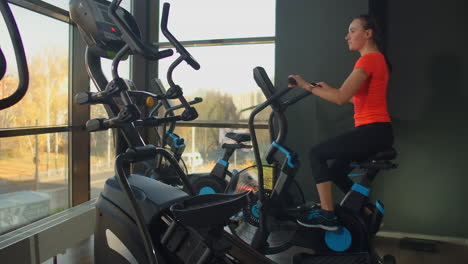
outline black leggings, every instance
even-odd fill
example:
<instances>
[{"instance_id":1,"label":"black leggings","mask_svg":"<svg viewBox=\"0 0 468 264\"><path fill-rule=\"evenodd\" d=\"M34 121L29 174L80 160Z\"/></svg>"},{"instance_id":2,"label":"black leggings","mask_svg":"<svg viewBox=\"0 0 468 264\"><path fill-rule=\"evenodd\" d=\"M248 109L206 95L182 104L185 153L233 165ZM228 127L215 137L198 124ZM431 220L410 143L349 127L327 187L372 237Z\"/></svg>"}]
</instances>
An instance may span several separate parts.
<instances>
[{"instance_id":1,"label":"black leggings","mask_svg":"<svg viewBox=\"0 0 468 264\"><path fill-rule=\"evenodd\" d=\"M354 183L348 176L352 169L349 164L354 161L361 161L380 151L383 151L392 147L393 143L393 131L391 123L371 123L373 124L362 125L354 128L348 132L330 139L313 147L309 154L310 162L313 174L317 184L329 181L332 181L346 194ZM327 163L330 160L333 160L329 167Z\"/></svg>"}]
</instances>

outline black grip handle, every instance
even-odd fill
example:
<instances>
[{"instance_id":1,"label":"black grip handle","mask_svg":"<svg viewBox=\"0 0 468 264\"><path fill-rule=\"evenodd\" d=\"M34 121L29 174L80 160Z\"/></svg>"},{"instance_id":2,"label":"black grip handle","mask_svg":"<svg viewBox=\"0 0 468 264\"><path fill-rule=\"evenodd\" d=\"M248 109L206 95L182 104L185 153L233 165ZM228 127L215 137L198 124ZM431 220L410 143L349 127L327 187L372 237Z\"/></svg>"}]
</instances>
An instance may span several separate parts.
<instances>
[{"instance_id":1,"label":"black grip handle","mask_svg":"<svg viewBox=\"0 0 468 264\"><path fill-rule=\"evenodd\" d=\"M130 123L128 122L120 122L118 118L119 117L115 117L110 119L100 118L92 119L87 121L86 124L86 130L89 132L94 132L104 130L106 130L110 128L116 128L128 125Z\"/></svg>"},{"instance_id":2,"label":"black grip handle","mask_svg":"<svg viewBox=\"0 0 468 264\"><path fill-rule=\"evenodd\" d=\"M75 102L81 105L90 104L108 103L107 102L108 97L107 94L109 93L102 91L104 92L79 92L79 93L75 95Z\"/></svg>"},{"instance_id":3,"label":"black grip handle","mask_svg":"<svg viewBox=\"0 0 468 264\"><path fill-rule=\"evenodd\" d=\"M288 79L288 84L295 85L297 85L297 82L294 78L290 77ZM321 86L314 82L309 83L314 86L316 86L321 87Z\"/></svg>"},{"instance_id":4,"label":"black grip handle","mask_svg":"<svg viewBox=\"0 0 468 264\"><path fill-rule=\"evenodd\" d=\"M76 103L81 105L88 104L90 100L90 97L89 92L79 92L79 93L75 95L75 101Z\"/></svg>"},{"instance_id":5,"label":"black grip handle","mask_svg":"<svg viewBox=\"0 0 468 264\"><path fill-rule=\"evenodd\" d=\"M172 56L174 52L173 51L172 49L166 49L168 50L163 50L158 52L157 59L160 59Z\"/></svg>"},{"instance_id":6,"label":"black grip handle","mask_svg":"<svg viewBox=\"0 0 468 264\"><path fill-rule=\"evenodd\" d=\"M193 100L188 102L189 104L190 105L197 104L203 101L203 98L199 97L195 97Z\"/></svg>"},{"instance_id":7,"label":"black grip handle","mask_svg":"<svg viewBox=\"0 0 468 264\"><path fill-rule=\"evenodd\" d=\"M92 119L87 121L86 124L86 130L89 132L93 132L108 129L104 127L104 123L105 119L103 118L98 118L96 119Z\"/></svg>"},{"instance_id":8,"label":"black grip handle","mask_svg":"<svg viewBox=\"0 0 468 264\"><path fill-rule=\"evenodd\" d=\"M185 58L184 59L193 69L198 70L202 67L200 65L187 51L187 54Z\"/></svg>"},{"instance_id":9,"label":"black grip handle","mask_svg":"<svg viewBox=\"0 0 468 264\"><path fill-rule=\"evenodd\" d=\"M123 155L126 160L130 162L138 162L142 161L155 159L157 152L157 150L155 146L151 145L147 145L145 146L141 146L129 148L126 151Z\"/></svg>"}]
</instances>

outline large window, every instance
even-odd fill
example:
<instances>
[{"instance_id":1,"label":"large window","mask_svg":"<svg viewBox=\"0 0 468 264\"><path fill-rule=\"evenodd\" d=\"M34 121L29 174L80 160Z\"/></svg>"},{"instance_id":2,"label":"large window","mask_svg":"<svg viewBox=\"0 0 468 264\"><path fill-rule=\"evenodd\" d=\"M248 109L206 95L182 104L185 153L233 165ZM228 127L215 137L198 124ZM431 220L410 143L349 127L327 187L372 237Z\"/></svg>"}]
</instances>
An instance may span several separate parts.
<instances>
[{"instance_id":1,"label":"large window","mask_svg":"<svg viewBox=\"0 0 468 264\"><path fill-rule=\"evenodd\" d=\"M41 0L55 6L61 8L65 10L69 10L69 2L71 1L65 0ZM128 10L130 10L131 2L131 0L123 0L120 6Z\"/></svg>"},{"instance_id":2,"label":"large window","mask_svg":"<svg viewBox=\"0 0 468 264\"><path fill-rule=\"evenodd\" d=\"M177 38L182 41L191 40L222 39L264 37L270 37L275 35L275 0L259 0L251 1L247 0L229 1L210 0L190 1L164 0L160 0L161 10L163 3L171 3L168 27L177 34ZM167 42L167 39L160 33L160 42Z\"/></svg>"},{"instance_id":3,"label":"large window","mask_svg":"<svg viewBox=\"0 0 468 264\"><path fill-rule=\"evenodd\" d=\"M0 234L62 210L69 207L69 157L68 153L69 137L69 132L48 132L51 128L66 131L69 123L69 24L14 5L10 5L21 35L27 59L29 70L29 89L23 99L15 105L0 112L0 131L8 130L11 134L0 138ZM0 19L0 45L7 58L7 72L5 76L0 82L0 99L8 96L16 89L18 81L17 68L13 48L3 19Z\"/></svg>"},{"instance_id":4,"label":"large window","mask_svg":"<svg viewBox=\"0 0 468 264\"><path fill-rule=\"evenodd\" d=\"M213 0L191 1L174 1L160 0L161 10L164 2L171 3L168 27L175 37L180 40L202 67L197 72L185 63L176 68L173 75L174 82L181 86L187 98L202 97L203 102L195 106L199 114L198 120L193 121L193 127L179 127L175 131L187 140L185 154L188 171L193 172L210 171L217 159L222 157L221 144L227 140L223 137L227 131L248 132L246 124L253 107L266 100L253 78L253 69L258 66L264 67L269 76L273 78L275 61L275 0L249 1L245 0L229 2ZM236 152L230 160L230 168L239 169L254 163L252 150L241 150ZM168 68L174 59L167 58L159 61L158 75L164 86L168 87L166 76ZM259 129L258 134L262 153L269 144L268 130ZM257 117L257 123L265 123L268 119L271 110L267 109ZM161 32L159 38L162 49L171 47ZM220 122L234 124L243 129L232 129L218 126Z\"/></svg>"},{"instance_id":5,"label":"large window","mask_svg":"<svg viewBox=\"0 0 468 264\"><path fill-rule=\"evenodd\" d=\"M253 68L257 66L262 66L267 70L270 76L273 76L274 70L274 44L246 44L242 45L212 46L186 48L201 65L200 70L196 71L184 63L177 67L173 74L174 81L182 87L187 97L201 97L205 100L196 107L199 112L200 116L196 121L247 121L250 113L250 108L266 100L260 89L256 84L253 78ZM170 64L174 60L168 59L160 61L159 73L163 80ZM167 83L163 81L163 82L167 87Z\"/></svg>"},{"instance_id":6,"label":"large window","mask_svg":"<svg viewBox=\"0 0 468 264\"><path fill-rule=\"evenodd\" d=\"M11 5L12 11L15 17L21 34L29 68L29 90L23 99L17 104L0 112L0 128L58 125L68 124L68 49L69 25L25 9ZM12 45L2 18L0 25L0 45L7 58L7 74L0 83L0 98L8 97L16 88L18 81L17 68Z\"/></svg>"},{"instance_id":7,"label":"large window","mask_svg":"<svg viewBox=\"0 0 468 264\"><path fill-rule=\"evenodd\" d=\"M68 207L68 133L48 134L6 138L0 138L0 234L62 210Z\"/></svg>"},{"instance_id":8,"label":"large window","mask_svg":"<svg viewBox=\"0 0 468 264\"><path fill-rule=\"evenodd\" d=\"M50 4L63 9L65 10L69 10L69 1L61 0L41 0L43 1Z\"/></svg>"},{"instance_id":9,"label":"large window","mask_svg":"<svg viewBox=\"0 0 468 264\"><path fill-rule=\"evenodd\" d=\"M248 133L248 129L216 128L205 128L193 126L194 127L177 127L175 133L184 139L186 143L186 148L182 156L184 168L190 173L208 172L212 170L218 160L223 158L224 150L221 146L225 143L232 144L236 142L224 136L227 132L244 133ZM229 170L241 170L255 164L253 151L249 148L235 150L229 161ZM260 153L264 153L267 149L270 143L269 135L267 129L256 129L257 137L260 149ZM250 142L245 142L246 145L250 145Z\"/></svg>"}]
</instances>

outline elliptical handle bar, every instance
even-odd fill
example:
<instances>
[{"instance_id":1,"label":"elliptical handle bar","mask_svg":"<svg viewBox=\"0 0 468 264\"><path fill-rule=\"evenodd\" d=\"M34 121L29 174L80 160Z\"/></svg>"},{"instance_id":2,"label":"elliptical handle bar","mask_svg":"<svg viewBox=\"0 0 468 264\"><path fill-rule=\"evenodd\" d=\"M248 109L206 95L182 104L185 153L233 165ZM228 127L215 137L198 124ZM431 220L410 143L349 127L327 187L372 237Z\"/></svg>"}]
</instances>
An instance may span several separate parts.
<instances>
[{"instance_id":1,"label":"elliptical handle bar","mask_svg":"<svg viewBox=\"0 0 468 264\"><path fill-rule=\"evenodd\" d=\"M140 38L136 36L128 26L128 25L124 23L122 19L118 16L116 12L122 0L113 0L108 9L108 14L112 20L120 30L122 35L122 38L127 44L133 52L143 56L147 59L152 60L158 60L173 55L173 50L171 49L160 51L156 48L151 45L147 45L142 42Z\"/></svg>"},{"instance_id":2,"label":"elliptical handle bar","mask_svg":"<svg viewBox=\"0 0 468 264\"><path fill-rule=\"evenodd\" d=\"M284 105L288 106L294 104L299 101L308 96L312 94L310 91L303 91L298 95L294 97L283 102L281 103ZM291 89L290 87L289 89Z\"/></svg>"},{"instance_id":3,"label":"elliptical handle bar","mask_svg":"<svg viewBox=\"0 0 468 264\"><path fill-rule=\"evenodd\" d=\"M0 0L0 12L1 12L9 32L10 36L14 49L15 55L17 62L17 66L19 78L19 82L17 88L14 93L7 97L0 100L0 110L7 108L12 106L18 102L23 98L26 93L28 89L29 80L29 76L28 67L23 44L16 22L7 2L7 0ZM6 69L6 59L5 61L5 71Z\"/></svg>"},{"instance_id":4,"label":"elliptical handle bar","mask_svg":"<svg viewBox=\"0 0 468 264\"><path fill-rule=\"evenodd\" d=\"M193 69L198 70L200 69L200 65L191 55L181 44L169 31L167 27L170 5L169 3L164 3L161 21L161 30L163 34L176 49L177 51L181 56Z\"/></svg>"}]
</instances>

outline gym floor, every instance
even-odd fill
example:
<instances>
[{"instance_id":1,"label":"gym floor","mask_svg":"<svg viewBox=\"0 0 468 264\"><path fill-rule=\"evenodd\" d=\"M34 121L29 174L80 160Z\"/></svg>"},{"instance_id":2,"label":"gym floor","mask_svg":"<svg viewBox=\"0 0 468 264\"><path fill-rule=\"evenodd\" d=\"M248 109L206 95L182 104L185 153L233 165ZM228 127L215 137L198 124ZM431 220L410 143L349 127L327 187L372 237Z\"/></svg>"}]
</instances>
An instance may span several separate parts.
<instances>
[{"instance_id":1,"label":"gym floor","mask_svg":"<svg viewBox=\"0 0 468 264\"><path fill-rule=\"evenodd\" d=\"M468 246L457 245L441 242L433 242L434 252L427 252L414 249L409 249L401 248L401 240L392 238L387 238L377 237L375 243L377 251L380 255L392 254L396 259L398 264L413 264L417 263L432 264L468 264ZM45 264L53 264L57 263L62 264L90 264L94 263L93 256L93 244L94 240L92 236L91 238L84 240L75 247L66 250L65 254L59 254L56 258L52 258L45 262ZM291 257L299 250L293 248L280 254L271 256L271 259L275 260L278 264L284 264L291 263Z\"/></svg>"}]
</instances>

